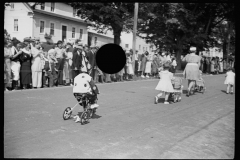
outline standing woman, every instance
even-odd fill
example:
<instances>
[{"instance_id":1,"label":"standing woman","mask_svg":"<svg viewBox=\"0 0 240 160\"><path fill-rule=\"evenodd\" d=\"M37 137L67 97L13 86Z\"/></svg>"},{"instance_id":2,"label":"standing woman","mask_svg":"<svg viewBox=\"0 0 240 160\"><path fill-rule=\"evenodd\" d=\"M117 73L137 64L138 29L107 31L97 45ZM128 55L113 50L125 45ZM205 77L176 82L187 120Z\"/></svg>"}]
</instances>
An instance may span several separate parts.
<instances>
[{"instance_id":1,"label":"standing woman","mask_svg":"<svg viewBox=\"0 0 240 160\"><path fill-rule=\"evenodd\" d=\"M207 73L210 74L211 74L211 61L210 57L207 57L206 61L207 69Z\"/></svg>"},{"instance_id":2,"label":"standing woman","mask_svg":"<svg viewBox=\"0 0 240 160\"><path fill-rule=\"evenodd\" d=\"M216 57L215 62L215 74L218 74L219 70L219 57Z\"/></svg>"},{"instance_id":3,"label":"standing woman","mask_svg":"<svg viewBox=\"0 0 240 160\"><path fill-rule=\"evenodd\" d=\"M29 89L30 87L30 83L32 83L31 70L31 55L30 46L28 42L24 42L23 44L22 42L22 46L23 48L21 49L22 53L20 56L20 61L21 65L20 72L20 82L22 86L23 89Z\"/></svg>"},{"instance_id":4,"label":"standing woman","mask_svg":"<svg viewBox=\"0 0 240 160\"><path fill-rule=\"evenodd\" d=\"M146 51L147 59L145 71L146 75L146 79L147 77L148 79L151 72L152 58L152 56L147 52L149 51Z\"/></svg>"},{"instance_id":5,"label":"standing woman","mask_svg":"<svg viewBox=\"0 0 240 160\"><path fill-rule=\"evenodd\" d=\"M189 97L191 89L195 84L197 79L198 80L200 78L199 71L200 62L200 58L197 54L196 56L196 47L191 47L190 49L191 53L185 56L186 57L182 59L187 62L187 64L183 73L183 75L188 81L188 89L187 96Z\"/></svg>"},{"instance_id":6,"label":"standing woman","mask_svg":"<svg viewBox=\"0 0 240 160\"><path fill-rule=\"evenodd\" d=\"M10 56L12 55L11 50L11 41L4 40L4 61L5 71L4 69L5 73L4 88L5 91L8 91L7 87L9 86L11 77L11 65Z\"/></svg>"},{"instance_id":7,"label":"standing woman","mask_svg":"<svg viewBox=\"0 0 240 160\"><path fill-rule=\"evenodd\" d=\"M210 69L211 74L214 74L215 70L215 58L214 56L210 62L211 64L211 71Z\"/></svg>"},{"instance_id":8,"label":"standing woman","mask_svg":"<svg viewBox=\"0 0 240 160\"><path fill-rule=\"evenodd\" d=\"M128 76L127 74L128 78L126 79L132 79L133 73L134 75L132 64L132 59L130 53L128 53L127 56L127 72Z\"/></svg>"},{"instance_id":9,"label":"standing woman","mask_svg":"<svg viewBox=\"0 0 240 160\"><path fill-rule=\"evenodd\" d=\"M160 66L160 61L158 55L157 57L157 53L155 53L153 59L152 72L154 77L157 77L158 69Z\"/></svg>"},{"instance_id":10,"label":"standing woman","mask_svg":"<svg viewBox=\"0 0 240 160\"><path fill-rule=\"evenodd\" d=\"M222 73L223 73L223 59L221 57L219 60L219 69L220 67L219 72Z\"/></svg>"},{"instance_id":11,"label":"standing woman","mask_svg":"<svg viewBox=\"0 0 240 160\"><path fill-rule=\"evenodd\" d=\"M43 51L40 49L41 45L40 47L40 42L35 42L35 45L34 45L31 43L30 42L31 48L32 60L32 64L31 68L32 72L32 87L36 89L37 88L41 88L42 86L42 60L41 62Z\"/></svg>"},{"instance_id":12,"label":"standing woman","mask_svg":"<svg viewBox=\"0 0 240 160\"><path fill-rule=\"evenodd\" d=\"M200 69L202 72L203 74L204 70L204 57L201 57L200 65Z\"/></svg>"},{"instance_id":13,"label":"standing woman","mask_svg":"<svg viewBox=\"0 0 240 160\"><path fill-rule=\"evenodd\" d=\"M146 52L142 54L141 63L141 68L140 66L141 72L141 77L144 78L145 78L144 74L146 66L148 53L146 50Z\"/></svg>"},{"instance_id":14,"label":"standing woman","mask_svg":"<svg viewBox=\"0 0 240 160\"><path fill-rule=\"evenodd\" d=\"M23 52L21 51L20 50L20 43L13 45L11 49L12 54L10 58L11 60L11 65L12 77L13 75L12 80L12 90L17 90L18 88L18 83L20 76L20 66L21 68L20 62L20 58L19 60L20 54Z\"/></svg>"},{"instance_id":15,"label":"standing woman","mask_svg":"<svg viewBox=\"0 0 240 160\"><path fill-rule=\"evenodd\" d=\"M66 57L68 64L68 68L69 78L69 82L72 87L73 78L72 77L72 66L73 60L72 62L73 55L72 51L73 53L73 48L71 43L68 43L67 46L67 51L66 49L67 55L67 59Z\"/></svg>"},{"instance_id":16,"label":"standing woman","mask_svg":"<svg viewBox=\"0 0 240 160\"><path fill-rule=\"evenodd\" d=\"M226 60L227 59L223 58L223 72L227 71L226 70L227 62L226 64Z\"/></svg>"}]
</instances>

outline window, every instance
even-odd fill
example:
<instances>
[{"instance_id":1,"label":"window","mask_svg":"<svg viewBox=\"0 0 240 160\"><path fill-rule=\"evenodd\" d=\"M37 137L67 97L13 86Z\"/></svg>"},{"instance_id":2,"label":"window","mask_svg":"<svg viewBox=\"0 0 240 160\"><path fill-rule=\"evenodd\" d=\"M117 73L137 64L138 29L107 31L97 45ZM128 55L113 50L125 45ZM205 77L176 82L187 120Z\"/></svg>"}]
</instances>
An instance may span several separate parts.
<instances>
[{"instance_id":1,"label":"window","mask_svg":"<svg viewBox=\"0 0 240 160\"><path fill-rule=\"evenodd\" d=\"M82 40L83 36L83 29L80 29L80 34L79 39Z\"/></svg>"},{"instance_id":2,"label":"window","mask_svg":"<svg viewBox=\"0 0 240 160\"><path fill-rule=\"evenodd\" d=\"M143 47L143 51L145 51L145 47Z\"/></svg>"},{"instance_id":3,"label":"window","mask_svg":"<svg viewBox=\"0 0 240 160\"><path fill-rule=\"evenodd\" d=\"M141 50L141 45L139 45L139 50Z\"/></svg>"},{"instance_id":4,"label":"window","mask_svg":"<svg viewBox=\"0 0 240 160\"><path fill-rule=\"evenodd\" d=\"M18 31L18 19L14 19L14 31Z\"/></svg>"},{"instance_id":5,"label":"window","mask_svg":"<svg viewBox=\"0 0 240 160\"><path fill-rule=\"evenodd\" d=\"M45 10L45 3L41 3L41 10Z\"/></svg>"},{"instance_id":6,"label":"window","mask_svg":"<svg viewBox=\"0 0 240 160\"><path fill-rule=\"evenodd\" d=\"M72 38L75 38L75 29L76 28L72 27Z\"/></svg>"},{"instance_id":7,"label":"window","mask_svg":"<svg viewBox=\"0 0 240 160\"><path fill-rule=\"evenodd\" d=\"M129 44L125 44L125 47L128 48Z\"/></svg>"},{"instance_id":8,"label":"window","mask_svg":"<svg viewBox=\"0 0 240 160\"><path fill-rule=\"evenodd\" d=\"M53 2L51 2L51 12L54 12L55 8L55 3Z\"/></svg>"},{"instance_id":9,"label":"window","mask_svg":"<svg viewBox=\"0 0 240 160\"><path fill-rule=\"evenodd\" d=\"M95 46L97 43L97 37L95 37Z\"/></svg>"},{"instance_id":10,"label":"window","mask_svg":"<svg viewBox=\"0 0 240 160\"><path fill-rule=\"evenodd\" d=\"M13 8L14 10L14 3L11 3L10 5L12 10Z\"/></svg>"},{"instance_id":11,"label":"window","mask_svg":"<svg viewBox=\"0 0 240 160\"><path fill-rule=\"evenodd\" d=\"M54 23L50 23L50 35L54 35Z\"/></svg>"},{"instance_id":12,"label":"window","mask_svg":"<svg viewBox=\"0 0 240 160\"><path fill-rule=\"evenodd\" d=\"M45 30L44 25L44 21L40 21L40 33L44 33L44 28Z\"/></svg>"}]
</instances>

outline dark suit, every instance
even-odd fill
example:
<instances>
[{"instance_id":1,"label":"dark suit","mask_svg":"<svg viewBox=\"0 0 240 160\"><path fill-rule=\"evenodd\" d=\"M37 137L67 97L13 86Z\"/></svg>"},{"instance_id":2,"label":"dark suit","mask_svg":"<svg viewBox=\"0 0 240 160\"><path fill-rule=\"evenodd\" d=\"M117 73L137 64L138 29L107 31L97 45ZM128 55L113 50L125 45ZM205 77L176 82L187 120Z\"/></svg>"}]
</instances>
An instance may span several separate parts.
<instances>
[{"instance_id":1,"label":"dark suit","mask_svg":"<svg viewBox=\"0 0 240 160\"><path fill-rule=\"evenodd\" d=\"M76 48L74 48L73 51L73 56L72 61L73 59L72 67L72 71L73 81L74 79L80 72L82 64L82 57L80 52L79 56L77 51L79 50ZM74 69L77 68L77 70Z\"/></svg>"},{"instance_id":2,"label":"dark suit","mask_svg":"<svg viewBox=\"0 0 240 160\"><path fill-rule=\"evenodd\" d=\"M91 76L95 81L95 76L96 68L95 70L96 62L96 52L95 54L93 50L89 50L87 53L88 60L91 66L92 70L90 77Z\"/></svg>"}]
</instances>

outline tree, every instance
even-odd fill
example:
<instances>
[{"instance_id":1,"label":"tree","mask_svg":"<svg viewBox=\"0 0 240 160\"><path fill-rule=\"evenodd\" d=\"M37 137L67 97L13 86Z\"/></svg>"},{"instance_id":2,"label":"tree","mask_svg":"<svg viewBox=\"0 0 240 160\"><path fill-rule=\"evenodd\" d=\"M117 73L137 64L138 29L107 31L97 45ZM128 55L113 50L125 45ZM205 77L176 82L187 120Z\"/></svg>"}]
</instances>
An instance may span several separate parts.
<instances>
[{"instance_id":1,"label":"tree","mask_svg":"<svg viewBox=\"0 0 240 160\"><path fill-rule=\"evenodd\" d=\"M105 2L101 3L88 3L74 2L70 2L72 3L67 3L77 10L77 15L78 15L87 22L91 22L91 26L93 26L98 32L99 33L104 33L108 30L112 30L114 35L114 43L119 45L120 44L120 40L121 32L124 31L128 32L132 29L133 25L133 23L134 3L111 2L109 3Z\"/></svg>"},{"instance_id":2,"label":"tree","mask_svg":"<svg viewBox=\"0 0 240 160\"><path fill-rule=\"evenodd\" d=\"M212 47L217 43L216 37L212 36L213 29L228 17L230 19L233 21L231 17L233 14L234 10L232 5L227 5L220 3L159 3L157 4L150 4L146 5L140 4L139 21L139 34L144 32L147 36L142 36L143 39L144 37L147 41L155 43L155 45L166 50L175 50L178 64L179 64L178 68L180 68L180 58L184 50L185 54L186 54L191 46L197 46L197 53L205 48Z\"/></svg>"}]
</instances>

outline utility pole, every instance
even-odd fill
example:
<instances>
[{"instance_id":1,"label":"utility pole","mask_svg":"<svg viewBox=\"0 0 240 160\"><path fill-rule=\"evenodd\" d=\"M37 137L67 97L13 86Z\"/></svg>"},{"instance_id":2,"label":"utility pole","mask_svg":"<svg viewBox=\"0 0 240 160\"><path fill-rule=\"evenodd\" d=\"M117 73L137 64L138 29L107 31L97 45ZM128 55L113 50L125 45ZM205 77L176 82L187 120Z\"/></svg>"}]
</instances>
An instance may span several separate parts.
<instances>
[{"instance_id":1,"label":"utility pole","mask_svg":"<svg viewBox=\"0 0 240 160\"><path fill-rule=\"evenodd\" d=\"M229 63L230 47L230 43L231 33L231 22L228 21L228 45L227 58L227 63Z\"/></svg>"},{"instance_id":2,"label":"utility pole","mask_svg":"<svg viewBox=\"0 0 240 160\"><path fill-rule=\"evenodd\" d=\"M138 3L135 3L134 14L134 19L133 34L133 43L132 47L133 51L133 72L135 76L135 61L136 47L136 38L137 24L138 9Z\"/></svg>"}]
</instances>

